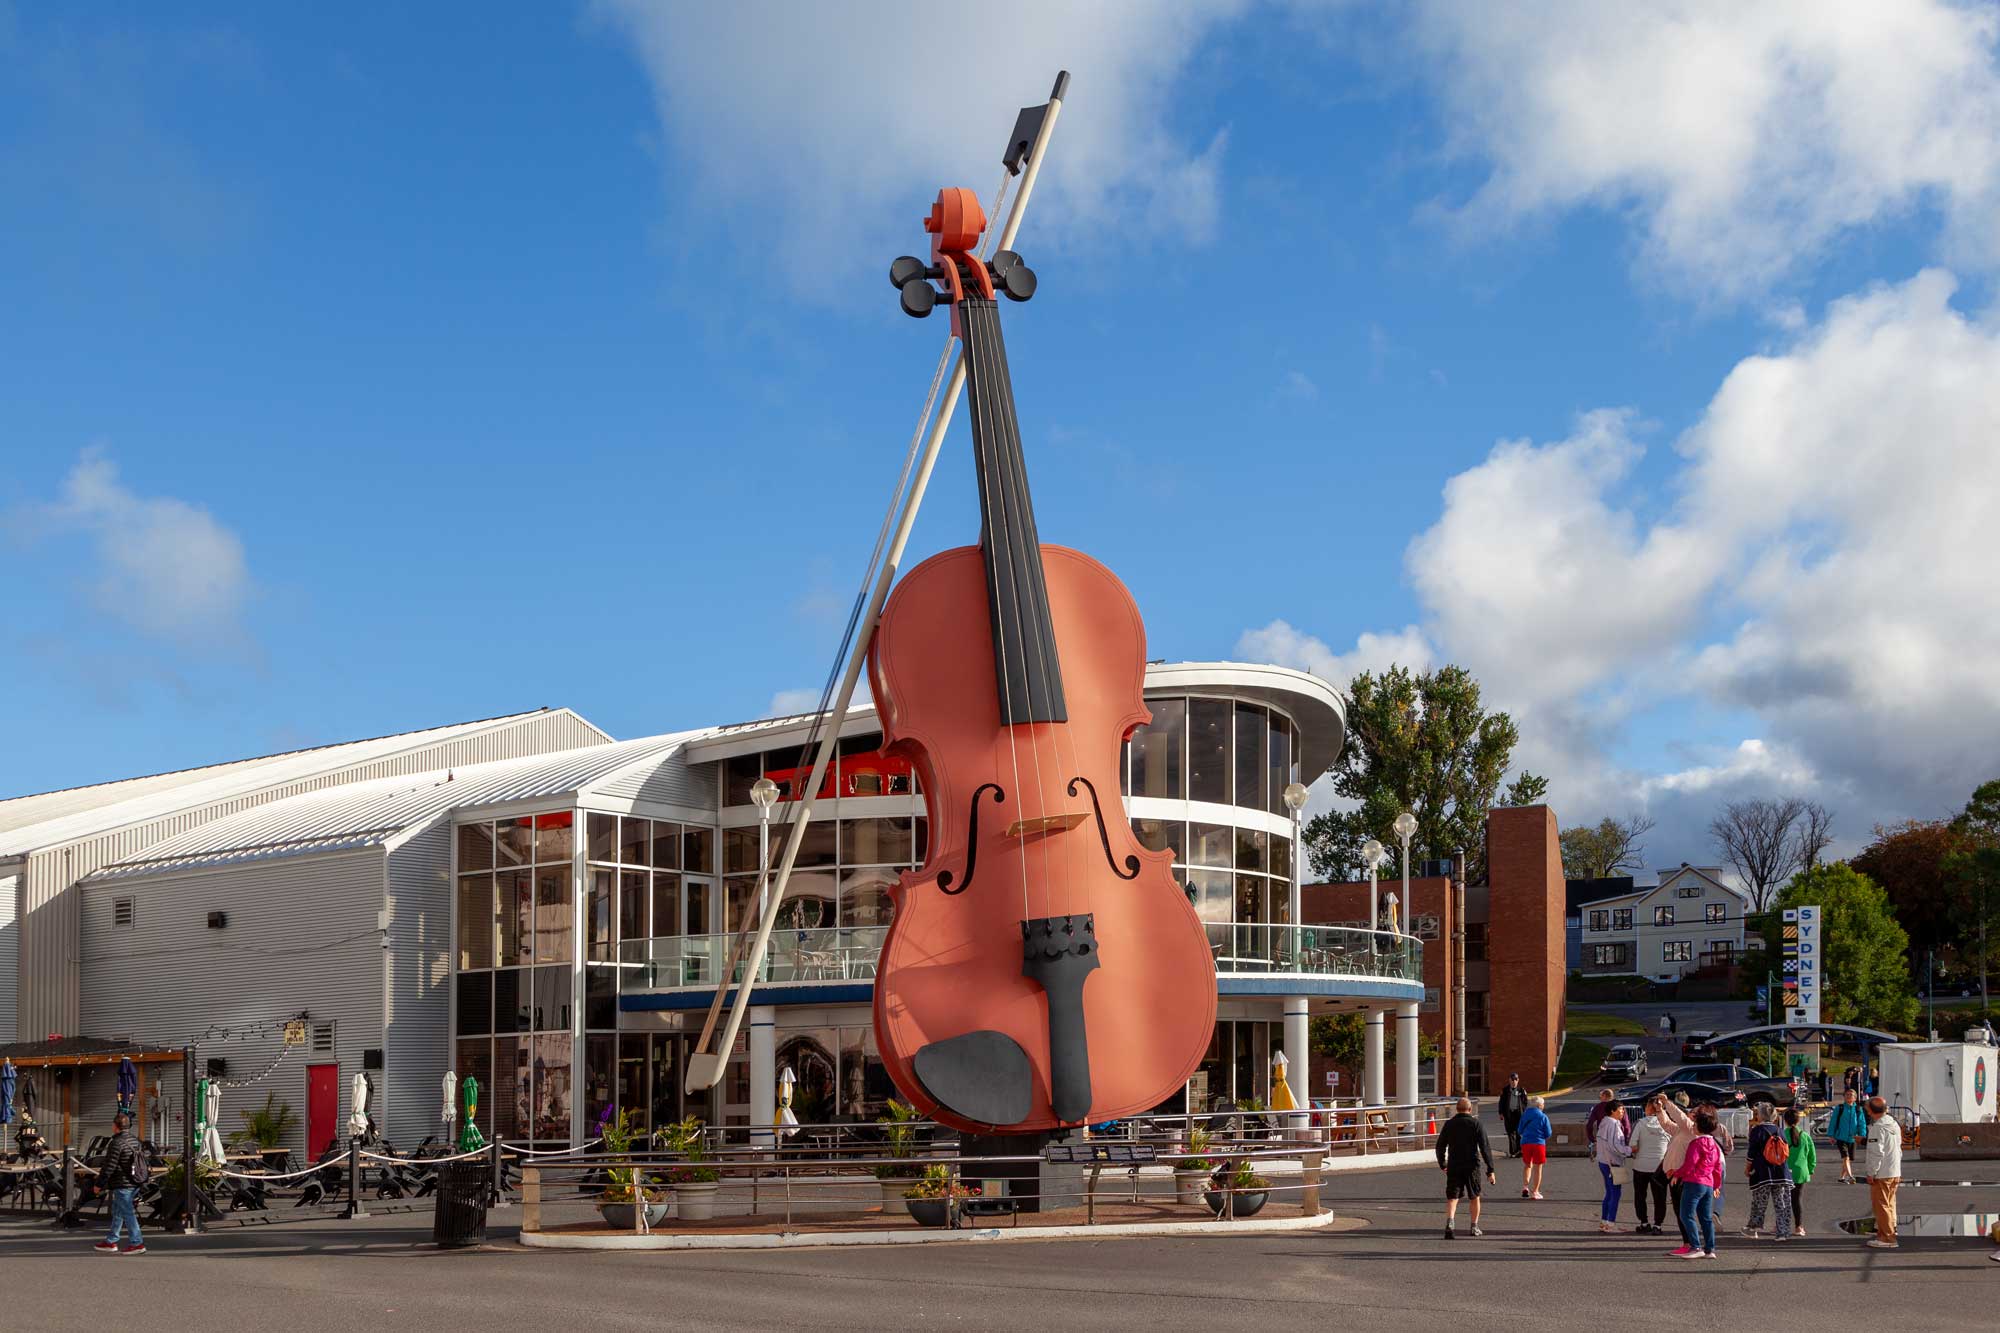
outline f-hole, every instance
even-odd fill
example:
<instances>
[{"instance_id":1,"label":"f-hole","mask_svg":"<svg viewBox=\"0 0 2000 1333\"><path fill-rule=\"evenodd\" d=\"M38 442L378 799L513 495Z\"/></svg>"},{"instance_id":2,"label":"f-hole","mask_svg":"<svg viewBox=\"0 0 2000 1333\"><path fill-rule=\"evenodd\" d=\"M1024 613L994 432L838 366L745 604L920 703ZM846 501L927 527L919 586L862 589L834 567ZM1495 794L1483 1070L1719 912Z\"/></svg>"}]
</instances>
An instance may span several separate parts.
<instances>
[{"instance_id":1,"label":"f-hole","mask_svg":"<svg viewBox=\"0 0 2000 1333\"><path fill-rule=\"evenodd\" d=\"M964 882L956 888L951 887L954 877L949 870L939 872L936 879L939 890L949 896L956 896L971 887L976 867L979 827L979 798L990 790L994 803L1004 802L1004 791L997 783L987 782L976 789L971 799L968 820L968 835Z\"/></svg>"},{"instance_id":2,"label":"f-hole","mask_svg":"<svg viewBox=\"0 0 2000 1333\"><path fill-rule=\"evenodd\" d=\"M1107 863L1113 874L1124 880L1131 880L1137 877L1141 869L1141 862L1136 856L1128 855L1125 859L1125 867L1122 871L1117 864L1108 843L1108 836L1098 796L1093 784L1086 778L1080 775L1071 779L1067 785L1067 791L1070 796L1076 796L1079 782L1088 790Z\"/></svg>"}]
</instances>

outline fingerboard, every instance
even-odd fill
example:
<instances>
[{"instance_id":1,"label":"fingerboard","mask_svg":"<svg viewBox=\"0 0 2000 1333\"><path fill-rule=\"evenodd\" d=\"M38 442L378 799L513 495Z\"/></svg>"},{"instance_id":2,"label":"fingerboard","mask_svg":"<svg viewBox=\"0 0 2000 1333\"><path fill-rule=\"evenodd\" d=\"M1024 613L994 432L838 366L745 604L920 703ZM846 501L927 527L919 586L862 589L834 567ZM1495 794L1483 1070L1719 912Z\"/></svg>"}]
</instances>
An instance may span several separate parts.
<instances>
[{"instance_id":1,"label":"fingerboard","mask_svg":"<svg viewBox=\"0 0 2000 1333\"><path fill-rule=\"evenodd\" d=\"M1068 720L1038 537L1023 457L1007 359L995 300L972 298L958 303L982 518L981 545L988 576L989 605L1001 718L1006 725Z\"/></svg>"}]
</instances>

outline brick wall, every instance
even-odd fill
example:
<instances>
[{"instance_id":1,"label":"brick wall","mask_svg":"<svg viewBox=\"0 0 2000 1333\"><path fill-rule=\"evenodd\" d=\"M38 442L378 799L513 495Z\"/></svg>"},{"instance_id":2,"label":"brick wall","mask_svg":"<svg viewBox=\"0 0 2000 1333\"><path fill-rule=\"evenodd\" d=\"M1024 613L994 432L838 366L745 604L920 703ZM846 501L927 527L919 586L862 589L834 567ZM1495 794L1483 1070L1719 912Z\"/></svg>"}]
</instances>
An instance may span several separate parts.
<instances>
[{"instance_id":1,"label":"brick wall","mask_svg":"<svg viewBox=\"0 0 2000 1333\"><path fill-rule=\"evenodd\" d=\"M1497 1088L1510 1072L1519 1072L1529 1088L1549 1087L1558 1057L1566 986L1564 923L1565 886L1555 815L1546 805L1495 809L1489 813L1487 829L1488 899L1487 952L1491 975L1489 1082Z\"/></svg>"}]
</instances>

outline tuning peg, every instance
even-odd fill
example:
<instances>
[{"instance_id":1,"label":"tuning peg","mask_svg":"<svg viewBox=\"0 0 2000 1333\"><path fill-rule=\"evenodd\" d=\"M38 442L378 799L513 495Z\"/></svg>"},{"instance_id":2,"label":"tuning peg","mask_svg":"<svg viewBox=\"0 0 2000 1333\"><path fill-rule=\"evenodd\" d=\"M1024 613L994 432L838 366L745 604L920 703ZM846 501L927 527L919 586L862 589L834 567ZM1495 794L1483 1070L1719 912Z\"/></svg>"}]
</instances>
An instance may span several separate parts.
<instances>
[{"instance_id":1,"label":"tuning peg","mask_svg":"<svg viewBox=\"0 0 2000 1333\"><path fill-rule=\"evenodd\" d=\"M901 285L901 305L904 312L915 318L924 318L931 313L937 298L937 291L923 276L919 275L910 278Z\"/></svg>"},{"instance_id":2,"label":"tuning peg","mask_svg":"<svg viewBox=\"0 0 2000 1333\"><path fill-rule=\"evenodd\" d=\"M990 262L989 268L1004 294L1014 301L1025 301L1031 298L1037 287L1037 277L1016 252L1002 250L996 253Z\"/></svg>"},{"instance_id":3,"label":"tuning peg","mask_svg":"<svg viewBox=\"0 0 2000 1333\"><path fill-rule=\"evenodd\" d=\"M905 287L912 278L933 276L924 261L912 256L902 256L892 262L890 275L891 285L900 290Z\"/></svg>"}]
</instances>

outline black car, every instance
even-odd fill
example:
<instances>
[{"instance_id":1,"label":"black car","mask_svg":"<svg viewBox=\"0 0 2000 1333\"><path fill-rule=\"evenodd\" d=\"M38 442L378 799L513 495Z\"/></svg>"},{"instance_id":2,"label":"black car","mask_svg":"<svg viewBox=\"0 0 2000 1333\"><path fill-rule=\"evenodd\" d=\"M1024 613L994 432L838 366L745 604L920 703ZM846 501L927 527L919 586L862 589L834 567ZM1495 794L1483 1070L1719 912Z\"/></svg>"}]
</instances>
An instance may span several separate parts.
<instances>
[{"instance_id":1,"label":"black car","mask_svg":"<svg viewBox=\"0 0 2000 1333\"><path fill-rule=\"evenodd\" d=\"M1672 1098L1676 1093L1685 1092L1690 1106L1697 1106L1705 1102L1724 1108L1742 1105L1746 1100L1743 1090L1723 1087L1708 1083L1682 1079L1669 1079L1653 1084L1621 1090L1616 1099L1630 1110L1640 1110L1654 1094L1664 1094Z\"/></svg>"}]
</instances>

